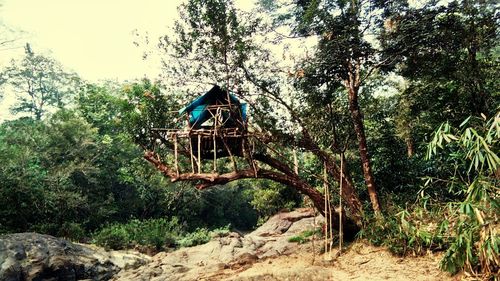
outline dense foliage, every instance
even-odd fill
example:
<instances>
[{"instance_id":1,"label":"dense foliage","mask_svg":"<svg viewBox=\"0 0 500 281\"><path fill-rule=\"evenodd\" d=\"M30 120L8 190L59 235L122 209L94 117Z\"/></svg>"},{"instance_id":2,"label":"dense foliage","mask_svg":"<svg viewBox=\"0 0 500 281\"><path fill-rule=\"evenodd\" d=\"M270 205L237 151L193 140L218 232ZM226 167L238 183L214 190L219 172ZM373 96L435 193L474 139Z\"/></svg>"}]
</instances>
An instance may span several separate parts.
<instances>
[{"instance_id":1,"label":"dense foliage","mask_svg":"<svg viewBox=\"0 0 500 281\"><path fill-rule=\"evenodd\" d=\"M0 202L2 206L0 213L0 232L13 232L36 231L85 241L95 231L109 224L126 223L131 220L171 218L177 217L182 225L185 233L201 228L215 228L230 225L236 229L246 230L255 226L260 215L264 217L286 206L293 207L297 199L290 196L267 198L258 195L261 191L250 181L212 189L201 192L184 183L172 184L154 171L142 158L142 150L132 141L138 137L134 127L138 121L134 106L136 97L143 97L146 90L159 91L158 86L148 81L122 86L111 84L98 85L86 84L74 98L73 110L62 109L43 119L24 117L0 124L0 186ZM280 190L283 188L270 186L268 190ZM263 202L272 202L271 207Z\"/></svg>"},{"instance_id":2,"label":"dense foliage","mask_svg":"<svg viewBox=\"0 0 500 281\"><path fill-rule=\"evenodd\" d=\"M197 93L207 90L205 83L217 83L232 90L249 104L251 129L267 137L253 149L281 163L287 176L308 185L321 195L324 191L323 168L332 190L338 190L341 158L343 165L343 188L351 193L345 202L346 214L361 226L358 236L402 254L441 250L445 252L441 267L453 274L462 270L489 279L499 270L500 240L499 232L500 128L498 5L491 1L428 1L418 7L404 0L390 1L274 1L262 0L252 12L240 12L231 0L189 0L180 7L181 16L170 34L160 38L159 51L164 60L165 81L144 80L128 83L88 83L62 68L57 61L34 52L27 44L24 59L13 62L0 73L1 96L10 91L18 93L18 101L12 109L13 119L0 124L0 233L34 231L95 243L111 249L136 248L146 251L197 245L230 230L249 230L280 210L312 205L297 189L272 180L246 179L200 191L190 182L170 182L143 159L143 151L162 148L151 128L179 126L174 112L183 106ZM302 244L316 233L302 233L291 240ZM314 47L305 50L293 40L315 41ZM233 171L229 162L220 161L220 172ZM189 161L180 159L179 166L189 169ZM164 151L157 155L167 159L173 157ZM270 168L272 162L263 163L260 168ZM340 195L333 191L332 197L336 203ZM284 50L276 56L276 44Z\"/></svg>"},{"instance_id":3,"label":"dense foliage","mask_svg":"<svg viewBox=\"0 0 500 281\"><path fill-rule=\"evenodd\" d=\"M229 228L228 226L210 230L206 228L198 228L193 231L187 232L185 226L181 225L175 216L169 221L164 218L143 220L132 220L124 224L113 223L103 228L93 235L93 242L108 249L113 249L117 250L121 249L134 248L149 253L169 248L184 247L189 247L205 243L211 240L212 237L218 237L223 236L229 233Z\"/></svg>"}]
</instances>

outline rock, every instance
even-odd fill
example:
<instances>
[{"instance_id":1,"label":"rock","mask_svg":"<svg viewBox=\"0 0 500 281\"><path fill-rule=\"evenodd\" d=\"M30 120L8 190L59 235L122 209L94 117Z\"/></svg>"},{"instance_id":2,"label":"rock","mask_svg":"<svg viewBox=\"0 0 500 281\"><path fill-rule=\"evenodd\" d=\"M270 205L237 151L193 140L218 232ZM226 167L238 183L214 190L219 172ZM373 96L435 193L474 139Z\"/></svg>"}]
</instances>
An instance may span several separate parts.
<instances>
[{"instance_id":1,"label":"rock","mask_svg":"<svg viewBox=\"0 0 500 281\"><path fill-rule=\"evenodd\" d=\"M169 253L160 253L154 256L151 262L134 270L127 270L119 272L112 280L172 280L176 281L189 280L218 280L217 276L212 276L217 272L224 270L244 270L259 260L291 253L298 249L298 243L287 242L289 238L305 230L313 229L314 213L311 209L301 209L291 212L281 213L273 217L253 232L244 236L235 233L231 233L224 237L216 237L208 243L189 248L185 248ZM157 274L159 266L162 270L161 274Z\"/></svg>"},{"instance_id":2,"label":"rock","mask_svg":"<svg viewBox=\"0 0 500 281\"><path fill-rule=\"evenodd\" d=\"M66 240L47 235L32 233L18 233L0 236L0 280L12 281L25 280L82 280L86 279L97 280L108 280L123 268L135 268L148 262L148 257L137 253L121 252L115 251L109 252L97 247L72 243Z\"/></svg>"},{"instance_id":3,"label":"rock","mask_svg":"<svg viewBox=\"0 0 500 281\"><path fill-rule=\"evenodd\" d=\"M296 222L302 220L306 218L310 218L314 217L314 212L310 209L299 209L292 212L288 212L280 213L272 217L265 223L255 231L250 234L253 236L259 236L263 237L274 236L279 236L288 231L289 228Z\"/></svg>"}]
</instances>

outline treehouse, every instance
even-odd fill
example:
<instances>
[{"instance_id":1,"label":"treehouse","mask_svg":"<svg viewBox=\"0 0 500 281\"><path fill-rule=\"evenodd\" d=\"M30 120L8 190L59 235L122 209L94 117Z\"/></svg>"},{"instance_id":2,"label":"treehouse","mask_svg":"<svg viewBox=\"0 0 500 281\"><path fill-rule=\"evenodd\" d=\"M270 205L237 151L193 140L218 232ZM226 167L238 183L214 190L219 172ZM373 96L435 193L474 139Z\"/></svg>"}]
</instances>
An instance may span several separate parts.
<instances>
[{"instance_id":1,"label":"treehouse","mask_svg":"<svg viewBox=\"0 0 500 281\"><path fill-rule=\"evenodd\" d=\"M202 129L206 130L217 129L236 130L243 131L246 127L246 104L241 102L233 95L221 89L219 86L215 85L213 88L203 95L193 101L188 105L179 111L180 115L186 114L188 117L188 128L197 130Z\"/></svg>"},{"instance_id":2,"label":"treehouse","mask_svg":"<svg viewBox=\"0 0 500 281\"><path fill-rule=\"evenodd\" d=\"M247 125L246 104L241 102L232 94L215 85L211 90L201 96L179 111L179 115L185 115L187 122L187 127L193 153L199 154L202 159L220 158L230 156L242 156L243 150L243 137L246 133Z\"/></svg>"},{"instance_id":3,"label":"treehouse","mask_svg":"<svg viewBox=\"0 0 500 281\"><path fill-rule=\"evenodd\" d=\"M246 103L242 103L237 97L215 84L209 91L194 100L182 109L178 111L179 116L176 120L185 120L183 124L178 124L177 129L155 128L153 129L160 132L167 132L161 136L173 146L176 173L179 173L178 158L179 153L189 157L191 164L193 173L202 173L202 159L213 159L213 171L217 172L217 160L226 157L230 157L236 170L236 165L235 156L243 157L248 154L249 146L246 142L248 134L247 129L247 107Z\"/></svg>"}]
</instances>

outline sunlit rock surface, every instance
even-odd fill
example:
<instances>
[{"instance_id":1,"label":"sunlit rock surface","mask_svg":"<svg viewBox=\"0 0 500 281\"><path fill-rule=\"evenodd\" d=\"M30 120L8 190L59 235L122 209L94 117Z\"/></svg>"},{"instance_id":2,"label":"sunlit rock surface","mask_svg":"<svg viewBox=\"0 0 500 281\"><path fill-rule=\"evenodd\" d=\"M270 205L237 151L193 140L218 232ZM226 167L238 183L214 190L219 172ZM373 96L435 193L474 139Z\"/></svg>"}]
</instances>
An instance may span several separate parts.
<instances>
[{"instance_id":1,"label":"sunlit rock surface","mask_svg":"<svg viewBox=\"0 0 500 281\"><path fill-rule=\"evenodd\" d=\"M148 262L149 258L141 254L129 252L107 251L97 247L72 243L66 240L36 233L17 233L0 236L0 280L5 281L30 280L83 280L87 279L94 280L108 280L122 269L135 268Z\"/></svg>"},{"instance_id":2,"label":"sunlit rock surface","mask_svg":"<svg viewBox=\"0 0 500 281\"><path fill-rule=\"evenodd\" d=\"M244 270L252 266L257 261L290 254L296 251L299 245L288 241L290 237L294 236L308 229L312 229L315 221L313 210L308 209L301 209L291 212L286 212L275 215L256 230L243 236L234 232L224 237L217 237L205 244L193 247L180 249L171 253L163 252L158 254L153 257L151 262L136 269L119 272L112 280L174 280L178 281L185 280L217 280L218 276L212 276L222 270ZM317 217L316 223L321 219Z\"/></svg>"}]
</instances>

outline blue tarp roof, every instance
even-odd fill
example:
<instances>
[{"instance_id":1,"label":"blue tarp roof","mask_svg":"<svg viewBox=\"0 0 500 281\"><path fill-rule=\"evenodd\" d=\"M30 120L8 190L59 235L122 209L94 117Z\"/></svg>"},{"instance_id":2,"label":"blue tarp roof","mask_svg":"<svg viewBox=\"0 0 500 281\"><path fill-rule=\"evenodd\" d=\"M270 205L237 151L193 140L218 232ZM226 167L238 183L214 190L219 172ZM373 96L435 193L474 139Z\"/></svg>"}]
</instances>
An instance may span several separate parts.
<instances>
[{"instance_id":1,"label":"blue tarp roof","mask_svg":"<svg viewBox=\"0 0 500 281\"><path fill-rule=\"evenodd\" d=\"M207 111L207 106L211 105L222 104L228 104L228 98L227 92L221 89L218 85L214 85L214 87L206 93L193 101L188 105L180 110L179 113L180 114L188 113L190 117L189 122L190 126L194 125L198 128L206 121L211 118L211 114ZM240 110L243 121L246 121L246 114L247 106L245 103L241 103L233 94L229 94L229 98L232 105L239 105ZM225 120L229 116L224 116L223 116Z\"/></svg>"}]
</instances>

